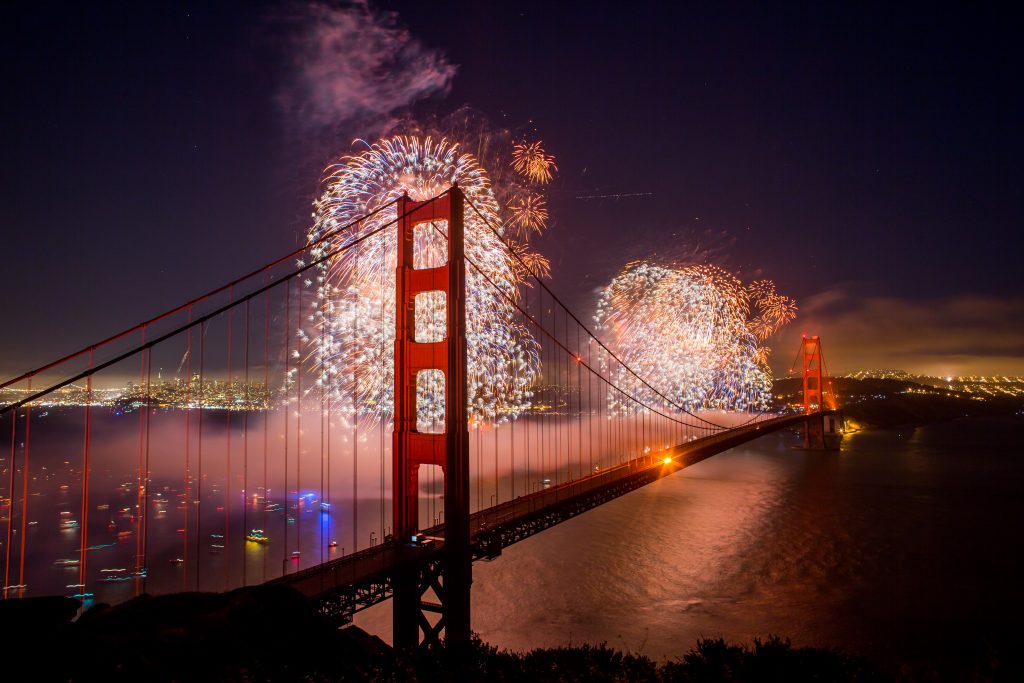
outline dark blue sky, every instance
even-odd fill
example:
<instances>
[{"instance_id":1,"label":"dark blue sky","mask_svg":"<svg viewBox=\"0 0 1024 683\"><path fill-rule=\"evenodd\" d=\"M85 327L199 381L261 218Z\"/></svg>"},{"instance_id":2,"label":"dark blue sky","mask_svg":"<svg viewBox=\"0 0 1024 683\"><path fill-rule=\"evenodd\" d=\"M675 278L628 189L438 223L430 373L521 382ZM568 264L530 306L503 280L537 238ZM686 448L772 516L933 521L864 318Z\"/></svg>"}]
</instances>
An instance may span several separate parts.
<instances>
[{"instance_id":1,"label":"dark blue sky","mask_svg":"<svg viewBox=\"0 0 1024 683\"><path fill-rule=\"evenodd\" d=\"M717 249L741 275L763 274L802 304L803 326L844 341L850 365L929 366L958 356L956 369L1022 366L1021 289L1022 73L1013 20L994 4L945 8L863 3L772 6L670 3L387 3L374 6L395 12L413 37L458 67L449 92L417 103L416 112L441 114L471 104L499 126L536 131L559 160L560 176L551 189L552 228L538 244L554 265L553 288L586 314L598 288L629 259L699 244ZM7 8L3 22L4 106L0 111L2 275L5 297L3 372L26 368L202 292L301 243L321 168L360 132L339 127L313 136L279 104L289 84L294 5L221 2L79 4ZM998 308L970 325L942 316L967 301ZM850 321L875 315L895 318L877 321L875 340ZM580 200L581 195L644 193L619 200ZM922 311L914 326L899 324L906 311Z\"/></svg>"}]
</instances>

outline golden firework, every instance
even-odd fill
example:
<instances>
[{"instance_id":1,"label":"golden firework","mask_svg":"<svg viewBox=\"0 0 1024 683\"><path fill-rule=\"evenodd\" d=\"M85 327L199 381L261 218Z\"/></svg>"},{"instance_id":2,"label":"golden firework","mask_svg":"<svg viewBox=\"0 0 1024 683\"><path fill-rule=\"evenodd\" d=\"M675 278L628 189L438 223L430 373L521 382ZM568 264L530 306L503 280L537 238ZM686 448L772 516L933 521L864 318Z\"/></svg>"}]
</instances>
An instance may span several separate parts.
<instances>
[{"instance_id":1,"label":"golden firework","mask_svg":"<svg viewBox=\"0 0 1024 683\"><path fill-rule=\"evenodd\" d=\"M530 143L519 143L514 146L512 167L516 172L534 182L545 184L552 180L553 172L558 170L555 161L555 157L546 153L542 146L541 141Z\"/></svg>"}]
</instances>

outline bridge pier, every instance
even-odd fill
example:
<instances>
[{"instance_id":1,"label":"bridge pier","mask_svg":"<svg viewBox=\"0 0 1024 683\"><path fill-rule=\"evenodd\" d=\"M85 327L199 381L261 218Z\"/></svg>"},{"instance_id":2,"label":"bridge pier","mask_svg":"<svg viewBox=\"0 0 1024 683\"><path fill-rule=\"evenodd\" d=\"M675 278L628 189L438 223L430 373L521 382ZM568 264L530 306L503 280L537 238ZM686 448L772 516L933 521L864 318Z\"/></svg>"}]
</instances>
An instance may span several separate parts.
<instances>
[{"instance_id":1,"label":"bridge pier","mask_svg":"<svg viewBox=\"0 0 1024 683\"><path fill-rule=\"evenodd\" d=\"M418 589L418 570L407 569L395 574L393 581L392 615L393 619L393 644L396 649L408 651L416 648L419 643L419 622L421 593Z\"/></svg>"},{"instance_id":2,"label":"bridge pier","mask_svg":"<svg viewBox=\"0 0 1024 683\"><path fill-rule=\"evenodd\" d=\"M807 414L803 424L804 438L804 448L814 450L839 450L843 434L843 414L839 411L824 412Z\"/></svg>"}]
</instances>

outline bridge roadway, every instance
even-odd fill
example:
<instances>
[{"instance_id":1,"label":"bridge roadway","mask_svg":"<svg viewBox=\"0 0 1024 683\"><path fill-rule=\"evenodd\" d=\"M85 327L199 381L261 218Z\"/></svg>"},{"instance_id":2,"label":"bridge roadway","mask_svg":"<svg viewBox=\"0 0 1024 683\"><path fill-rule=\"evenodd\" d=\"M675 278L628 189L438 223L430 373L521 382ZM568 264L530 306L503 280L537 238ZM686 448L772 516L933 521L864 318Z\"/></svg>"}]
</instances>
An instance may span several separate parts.
<instances>
[{"instance_id":1,"label":"bridge roadway","mask_svg":"<svg viewBox=\"0 0 1024 683\"><path fill-rule=\"evenodd\" d=\"M688 466L770 432L800 424L806 418L802 413L772 418L671 447L641 459L603 470L578 479L522 496L475 513L470 520L473 560L496 558L503 548ZM393 575L402 571L428 567L442 559L444 524L424 530L425 542L417 544L392 540L267 582L268 585L289 585L317 602L322 612L341 623L350 622L354 613L391 597ZM664 458L671 458L672 462L665 465Z\"/></svg>"}]
</instances>

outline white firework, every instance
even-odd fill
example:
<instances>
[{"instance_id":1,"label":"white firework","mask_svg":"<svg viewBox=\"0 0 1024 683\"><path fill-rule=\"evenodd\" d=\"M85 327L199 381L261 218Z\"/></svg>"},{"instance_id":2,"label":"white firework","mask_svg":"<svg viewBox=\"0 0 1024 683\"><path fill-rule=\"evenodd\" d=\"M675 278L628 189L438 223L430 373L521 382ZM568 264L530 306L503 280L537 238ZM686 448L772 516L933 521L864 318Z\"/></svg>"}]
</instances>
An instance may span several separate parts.
<instances>
[{"instance_id":1,"label":"white firework","mask_svg":"<svg viewBox=\"0 0 1024 683\"><path fill-rule=\"evenodd\" d=\"M763 347L751 321L751 292L735 277L720 268L704 265L668 268L645 262L636 262L628 265L601 293L595 318L597 326L623 361L673 403L688 409L766 409L770 397L771 374L766 362L767 349ZM610 369L614 383L655 404L665 404L664 400L619 365ZM611 399L620 412L631 412L636 405L613 393Z\"/></svg>"},{"instance_id":2,"label":"white firework","mask_svg":"<svg viewBox=\"0 0 1024 683\"><path fill-rule=\"evenodd\" d=\"M487 174L474 158L446 140L399 135L376 142L361 154L342 158L325 179L323 193L315 203L314 225L308 235L315 260L396 220L394 205L349 228L344 227L405 194L418 202L438 196L457 182L467 201L464 213L467 287L468 405L471 419L501 422L528 408L540 366L537 344L515 316L522 274L505 242L486 223L501 229L500 210ZM321 263L316 285L317 297L309 322L314 332L309 336L307 363L319 373L319 380L336 411L352 419L389 420L394 411L395 272L397 260L397 230L393 224ZM422 431L438 431L443 421L443 375L424 372L417 386L418 424ZM439 222L415 229L415 267L439 266L447 259L446 223ZM441 338L446 323L444 297L428 293L417 297L416 338L424 342Z\"/></svg>"}]
</instances>

